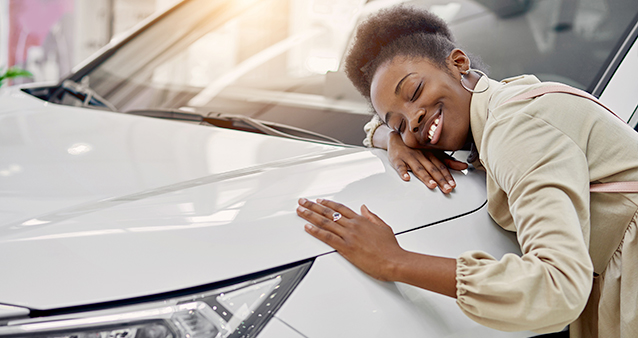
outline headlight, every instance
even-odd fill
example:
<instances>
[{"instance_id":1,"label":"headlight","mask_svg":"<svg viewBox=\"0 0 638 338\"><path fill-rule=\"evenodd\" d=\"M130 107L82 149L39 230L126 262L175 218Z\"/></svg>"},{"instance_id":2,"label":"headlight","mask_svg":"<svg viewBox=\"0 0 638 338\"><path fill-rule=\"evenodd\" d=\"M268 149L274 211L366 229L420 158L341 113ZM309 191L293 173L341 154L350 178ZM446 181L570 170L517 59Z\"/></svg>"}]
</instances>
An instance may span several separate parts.
<instances>
[{"instance_id":1,"label":"headlight","mask_svg":"<svg viewBox=\"0 0 638 338\"><path fill-rule=\"evenodd\" d=\"M0 326L0 336L23 337L79 338L202 338L255 337L270 319L310 268L311 262L306 263L255 279L216 289L186 296L173 298L158 302L140 304L97 311L12 321L5 326Z\"/></svg>"}]
</instances>

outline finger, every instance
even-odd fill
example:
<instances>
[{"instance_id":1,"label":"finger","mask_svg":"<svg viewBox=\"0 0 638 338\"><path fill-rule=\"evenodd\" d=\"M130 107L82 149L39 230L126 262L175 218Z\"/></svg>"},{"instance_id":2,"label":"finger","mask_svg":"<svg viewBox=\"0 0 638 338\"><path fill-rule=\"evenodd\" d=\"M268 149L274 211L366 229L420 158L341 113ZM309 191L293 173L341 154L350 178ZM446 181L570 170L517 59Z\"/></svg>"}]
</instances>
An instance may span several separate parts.
<instances>
[{"instance_id":1,"label":"finger","mask_svg":"<svg viewBox=\"0 0 638 338\"><path fill-rule=\"evenodd\" d=\"M344 244L344 240L340 237L329 231L322 229L311 224L306 224L304 227L305 231L314 237L320 240L335 249L339 251Z\"/></svg>"},{"instance_id":2,"label":"finger","mask_svg":"<svg viewBox=\"0 0 638 338\"><path fill-rule=\"evenodd\" d=\"M447 166L432 153L429 152L424 155L431 161L430 165L427 169L436 181L440 188L443 193L449 193L456 185L456 183L451 175Z\"/></svg>"},{"instance_id":3,"label":"finger","mask_svg":"<svg viewBox=\"0 0 638 338\"><path fill-rule=\"evenodd\" d=\"M330 220L334 219L333 218L333 215L335 211L328 208L305 198L301 198L298 200L298 204L303 207L312 211Z\"/></svg>"},{"instance_id":4,"label":"finger","mask_svg":"<svg viewBox=\"0 0 638 338\"><path fill-rule=\"evenodd\" d=\"M298 206L296 211L299 216L316 226L322 229L330 232L337 236L342 237L344 232L344 228L330 219L328 219L317 213L302 206Z\"/></svg>"},{"instance_id":5,"label":"finger","mask_svg":"<svg viewBox=\"0 0 638 338\"><path fill-rule=\"evenodd\" d=\"M468 164L464 162L458 161L454 159L444 159L446 166L454 170L463 170L468 168Z\"/></svg>"},{"instance_id":6,"label":"finger","mask_svg":"<svg viewBox=\"0 0 638 338\"><path fill-rule=\"evenodd\" d=\"M387 226L387 224L379 217L374 213L369 210L365 204L360 207L362 216L363 216L372 222L381 225Z\"/></svg>"},{"instance_id":7,"label":"finger","mask_svg":"<svg viewBox=\"0 0 638 338\"><path fill-rule=\"evenodd\" d=\"M433 189L437 187L437 182L433 178L428 171L423 165L422 163L429 161L422 154L418 154L422 158L413 158L407 162L408 164L412 170L412 171L417 178L425 184L428 188Z\"/></svg>"},{"instance_id":8,"label":"finger","mask_svg":"<svg viewBox=\"0 0 638 338\"><path fill-rule=\"evenodd\" d=\"M405 181L409 181L410 180L410 176L408 172L408 168L404 161L400 161L398 164L392 163L393 166L399 175L401 179Z\"/></svg>"},{"instance_id":9,"label":"finger","mask_svg":"<svg viewBox=\"0 0 638 338\"><path fill-rule=\"evenodd\" d=\"M322 205L325 206L331 210L341 213L344 217L348 218L352 218L358 216L358 214L346 206L340 203L325 199L317 199L317 202ZM332 218L332 214L330 214L331 216Z\"/></svg>"},{"instance_id":10,"label":"finger","mask_svg":"<svg viewBox=\"0 0 638 338\"><path fill-rule=\"evenodd\" d=\"M327 206L307 200L308 199L301 198L298 202L300 205L330 220L334 219L335 210ZM341 212L342 216L349 217L353 217L352 212L349 214Z\"/></svg>"}]
</instances>

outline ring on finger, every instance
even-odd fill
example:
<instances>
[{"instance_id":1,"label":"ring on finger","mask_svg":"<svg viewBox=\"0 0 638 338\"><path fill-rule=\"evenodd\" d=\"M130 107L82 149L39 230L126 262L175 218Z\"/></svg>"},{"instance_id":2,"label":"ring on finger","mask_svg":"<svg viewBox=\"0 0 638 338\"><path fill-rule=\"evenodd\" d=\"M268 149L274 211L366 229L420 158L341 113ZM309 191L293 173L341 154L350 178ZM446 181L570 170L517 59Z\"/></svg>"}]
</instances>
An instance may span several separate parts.
<instances>
[{"instance_id":1,"label":"ring on finger","mask_svg":"<svg viewBox=\"0 0 638 338\"><path fill-rule=\"evenodd\" d=\"M343 217L342 216L340 213L336 212L335 212L332 214L333 218L333 222L336 222Z\"/></svg>"}]
</instances>

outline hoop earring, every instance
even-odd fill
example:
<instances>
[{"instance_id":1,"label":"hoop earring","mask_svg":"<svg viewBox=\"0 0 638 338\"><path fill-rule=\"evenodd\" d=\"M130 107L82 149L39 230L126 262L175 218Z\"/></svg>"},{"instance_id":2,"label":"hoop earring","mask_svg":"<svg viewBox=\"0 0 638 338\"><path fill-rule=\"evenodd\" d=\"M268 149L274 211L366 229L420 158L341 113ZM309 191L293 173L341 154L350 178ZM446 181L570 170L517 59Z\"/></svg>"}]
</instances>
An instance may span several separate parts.
<instances>
[{"instance_id":1,"label":"hoop earring","mask_svg":"<svg viewBox=\"0 0 638 338\"><path fill-rule=\"evenodd\" d=\"M461 74L463 74L460 82L461 82L462 87L471 93L482 93L488 90L489 88L489 81L486 88L480 90L472 89L471 89L466 86L463 81L465 75L467 75L472 72L478 73L482 78L483 76L487 78L487 75L482 71L477 69L473 69L471 68Z\"/></svg>"}]
</instances>

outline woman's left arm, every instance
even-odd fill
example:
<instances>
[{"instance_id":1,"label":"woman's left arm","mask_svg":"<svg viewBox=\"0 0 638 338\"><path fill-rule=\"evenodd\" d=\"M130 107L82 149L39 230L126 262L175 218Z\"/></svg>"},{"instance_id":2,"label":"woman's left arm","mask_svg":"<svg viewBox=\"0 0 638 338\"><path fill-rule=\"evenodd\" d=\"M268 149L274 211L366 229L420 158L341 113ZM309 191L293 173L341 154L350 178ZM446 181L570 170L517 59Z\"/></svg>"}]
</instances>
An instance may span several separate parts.
<instances>
[{"instance_id":1,"label":"woman's left arm","mask_svg":"<svg viewBox=\"0 0 638 338\"><path fill-rule=\"evenodd\" d=\"M319 200L315 203L304 198L300 198L297 214L311 223L305 225L306 232L334 248L345 258L360 269L374 278L384 281L393 281L406 283L455 298L456 294L456 259L426 255L407 251L400 247L391 228L375 214L370 211L365 205L361 206L361 215L355 212L341 204L327 200ZM334 212L340 213L341 217L335 221Z\"/></svg>"},{"instance_id":2,"label":"woman's left arm","mask_svg":"<svg viewBox=\"0 0 638 338\"><path fill-rule=\"evenodd\" d=\"M489 197L488 209L493 218L505 225L515 226L523 256L508 254L499 259L478 251L464 253L457 259L457 302L464 313L481 324L501 330L531 330L541 333L559 330L578 318L587 301L592 286L593 268L588 249L590 220L589 205L589 174L588 161L584 150L588 144L584 127L575 127L569 111L560 111L555 107L532 114L518 113L504 118L493 111L495 122L484 134L482 159L487 168ZM570 128L576 136L566 133Z\"/></svg>"}]
</instances>

